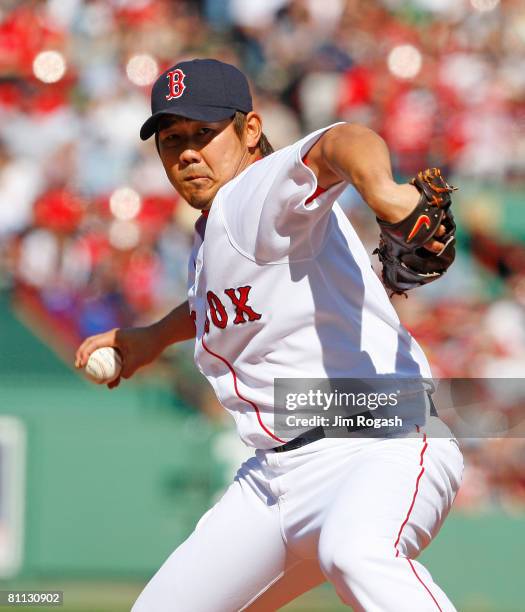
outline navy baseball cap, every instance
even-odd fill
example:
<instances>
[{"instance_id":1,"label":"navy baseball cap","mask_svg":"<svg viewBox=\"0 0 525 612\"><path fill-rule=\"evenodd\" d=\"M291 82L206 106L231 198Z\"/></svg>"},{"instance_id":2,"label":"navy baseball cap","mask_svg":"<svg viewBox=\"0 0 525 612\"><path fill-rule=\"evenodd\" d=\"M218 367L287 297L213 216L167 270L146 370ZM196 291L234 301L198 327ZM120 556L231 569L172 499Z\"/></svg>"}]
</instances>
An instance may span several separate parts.
<instances>
[{"instance_id":1,"label":"navy baseball cap","mask_svg":"<svg viewBox=\"0 0 525 612\"><path fill-rule=\"evenodd\" d=\"M152 87L151 104L152 115L143 125L140 131L141 140L146 140L155 133L159 118L164 115L177 115L190 119L205 121L220 121L233 116L237 110L246 113L253 110L252 99L247 80L243 73L232 65L212 59L197 59L178 63L159 76Z\"/></svg>"}]
</instances>

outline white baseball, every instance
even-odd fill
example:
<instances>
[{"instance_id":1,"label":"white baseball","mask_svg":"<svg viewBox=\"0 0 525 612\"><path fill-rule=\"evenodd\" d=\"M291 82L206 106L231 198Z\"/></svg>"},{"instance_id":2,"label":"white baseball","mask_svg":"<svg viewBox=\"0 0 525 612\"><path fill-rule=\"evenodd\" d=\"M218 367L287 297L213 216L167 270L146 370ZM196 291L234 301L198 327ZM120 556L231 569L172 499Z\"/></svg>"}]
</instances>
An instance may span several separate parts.
<instances>
[{"instance_id":1,"label":"white baseball","mask_svg":"<svg viewBox=\"0 0 525 612\"><path fill-rule=\"evenodd\" d=\"M85 374L91 381L97 384L106 384L111 382L119 376L122 366L122 359L120 353L112 347L104 347L95 350L90 356L85 367Z\"/></svg>"}]
</instances>

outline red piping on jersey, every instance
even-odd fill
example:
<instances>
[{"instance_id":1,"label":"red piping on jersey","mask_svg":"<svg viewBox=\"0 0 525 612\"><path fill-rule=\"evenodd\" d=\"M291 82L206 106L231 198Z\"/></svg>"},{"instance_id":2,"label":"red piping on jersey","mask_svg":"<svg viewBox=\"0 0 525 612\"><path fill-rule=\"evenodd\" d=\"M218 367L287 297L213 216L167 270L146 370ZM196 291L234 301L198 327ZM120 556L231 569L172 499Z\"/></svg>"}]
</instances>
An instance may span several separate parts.
<instances>
[{"instance_id":1,"label":"red piping on jersey","mask_svg":"<svg viewBox=\"0 0 525 612\"><path fill-rule=\"evenodd\" d=\"M444 612L443 611L439 604L432 593L429 589L425 584L417 573L410 559L406 558L408 559L406 559L410 566L414 574L418 580L422 585L428 593L434 602L440 612Z\"/></svg>"},{"instance_id":2,"label":"red piping on jersey","mask_svg":"<svg viewBox=\"0 0 525 612\"><path fill-rule=\"evenodd\" d=\"M425 468L423 464L424 459L424 455L428 447L427 437L426 439L426 432L423 436L423 447L420 454L420 463L421 469L417 478L413 498L405 519L400 527L394 547L396 551L396 557L399 557L398 545L401 538L402 532L409 519L415 504L416 498L419 491L419 483L425 471ZM414 574L420 583L421 583L432 599L440 612L443 612L433 594L417 573L410 559L406 558ZM416 428L419 434L419 427Z\"/></svg>"},{"instance_id":3,"label":"red piping on jersey","mask_svg":"<svg viewBox=\"0 0 525 612\"><path fill-rule=\"evenodd\" d=\"M394 547L396 551L396 557L400 556L399 555L399 550L397 549L401 536L403 530L409 519L414 506L415 502L419 489L419 484L420 480L424 473L425 469L423 465L423 460L424 454L428 446L426 439L426 434L424 434L423 439L424 444L420 456L420 463L421 469L416 481L416 485L411 504L408 511L405 519L400 527ZM417 429L419 433L419 426Z\"/></svg>"},{"instance_id":4,"label":"red piping on jersey","mask_svg":"<svg viewBox=\"0 0 525 612\"><path fill-rule=\"evenodd\" d=\"M201 338L203 348L211 355L223 362L229 369L233 377L235 393L243 401L252 406L255 411L259 424L266 434L278 442L285 443L285 440L280 439L267 428L262 421L259 408L254 402L242 396L238 389L237 382L237 375L232 365L223 357L212 351L206 345L203 338Z\"/></svg>"},{"instance_id":5,"label":"red piping on jersey","mask_svg":"<svg viewBox=\"0 0 525 612\"><path fill-rule=\"evenodd\" d=\"M314 200L319 196L325 192L328 191L318 185L317 185L316 189L312 195L305 201L305 205L308 204ZM308 167L307 158L306 160L307 155L306 155L302 158L302 162Z\"/></svg>"}]
</instances>

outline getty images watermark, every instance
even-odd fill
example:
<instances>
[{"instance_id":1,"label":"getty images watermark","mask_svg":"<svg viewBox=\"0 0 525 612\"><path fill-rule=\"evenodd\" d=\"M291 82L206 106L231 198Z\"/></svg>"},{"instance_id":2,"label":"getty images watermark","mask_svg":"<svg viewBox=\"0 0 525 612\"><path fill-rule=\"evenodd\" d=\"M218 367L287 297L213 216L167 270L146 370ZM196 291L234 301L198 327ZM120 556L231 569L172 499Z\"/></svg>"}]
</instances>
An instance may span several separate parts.
<instances>
[{"instance_id":1,"label":"getty images watermark","mask_svg":"<svg viewBox=\"0 0 525 612\"><path fill-rule=\"evenodd\" d=\"M404 421L397 414L387 417L372 416L372 412L379 408L392 407L398 407L400 391L394 391L389 393L361 392L334 391L326 392L319 389L310 389L305 392L288 392L285 396L285 407L287 411L295 411L304 409L321 411L322 414L316 413L310 416L296 413L286 415L285 419L286 425L290 427L316 426L331 427L362 428L367 427L378 429L386 427L402 427ZM350 408L361 412L352 415L348 414ZM338 409L343 409L346 414L342 414ZM328 411L332 411L331 415L327 416Z\"/></svg>"},{"instance_id":2,"label":"getty images watermark","mask_svg":"<svg viewBox=\"0 0 525 612\"><path fill-rule=\"evenodd\" d=\"M376 437L402 435L424 428L431 435L449 437L451 430L455 437L475 438L525 436L525 379L436 379L379 377L372 379L275 379L274 394L274 429L277 436L293 438L322 426L326 437ZM441 426L444 421L449 428Z\"/></svg>"}]
</instances>

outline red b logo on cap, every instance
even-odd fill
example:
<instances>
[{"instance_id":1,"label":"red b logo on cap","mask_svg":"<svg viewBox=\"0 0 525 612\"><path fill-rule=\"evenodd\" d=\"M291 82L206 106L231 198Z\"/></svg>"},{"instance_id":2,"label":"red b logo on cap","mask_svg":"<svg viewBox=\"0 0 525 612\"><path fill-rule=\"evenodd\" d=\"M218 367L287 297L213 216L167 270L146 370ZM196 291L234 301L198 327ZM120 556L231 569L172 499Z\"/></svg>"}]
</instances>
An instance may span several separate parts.
<instances>
[{"instance_id":1,"label":"red b logo on cap","mask_svg":"<svg viewBox=\"0 0 525 612\"><path fill-rule=\"evenodd\" d=\"M169 94L165 96L168 101L174 99L179 98L183 93L187 86L183 83L186 76L184 72L180 69L176 69L167 73L167 77L169 81Z\"/></svg>"}]
</instances>

